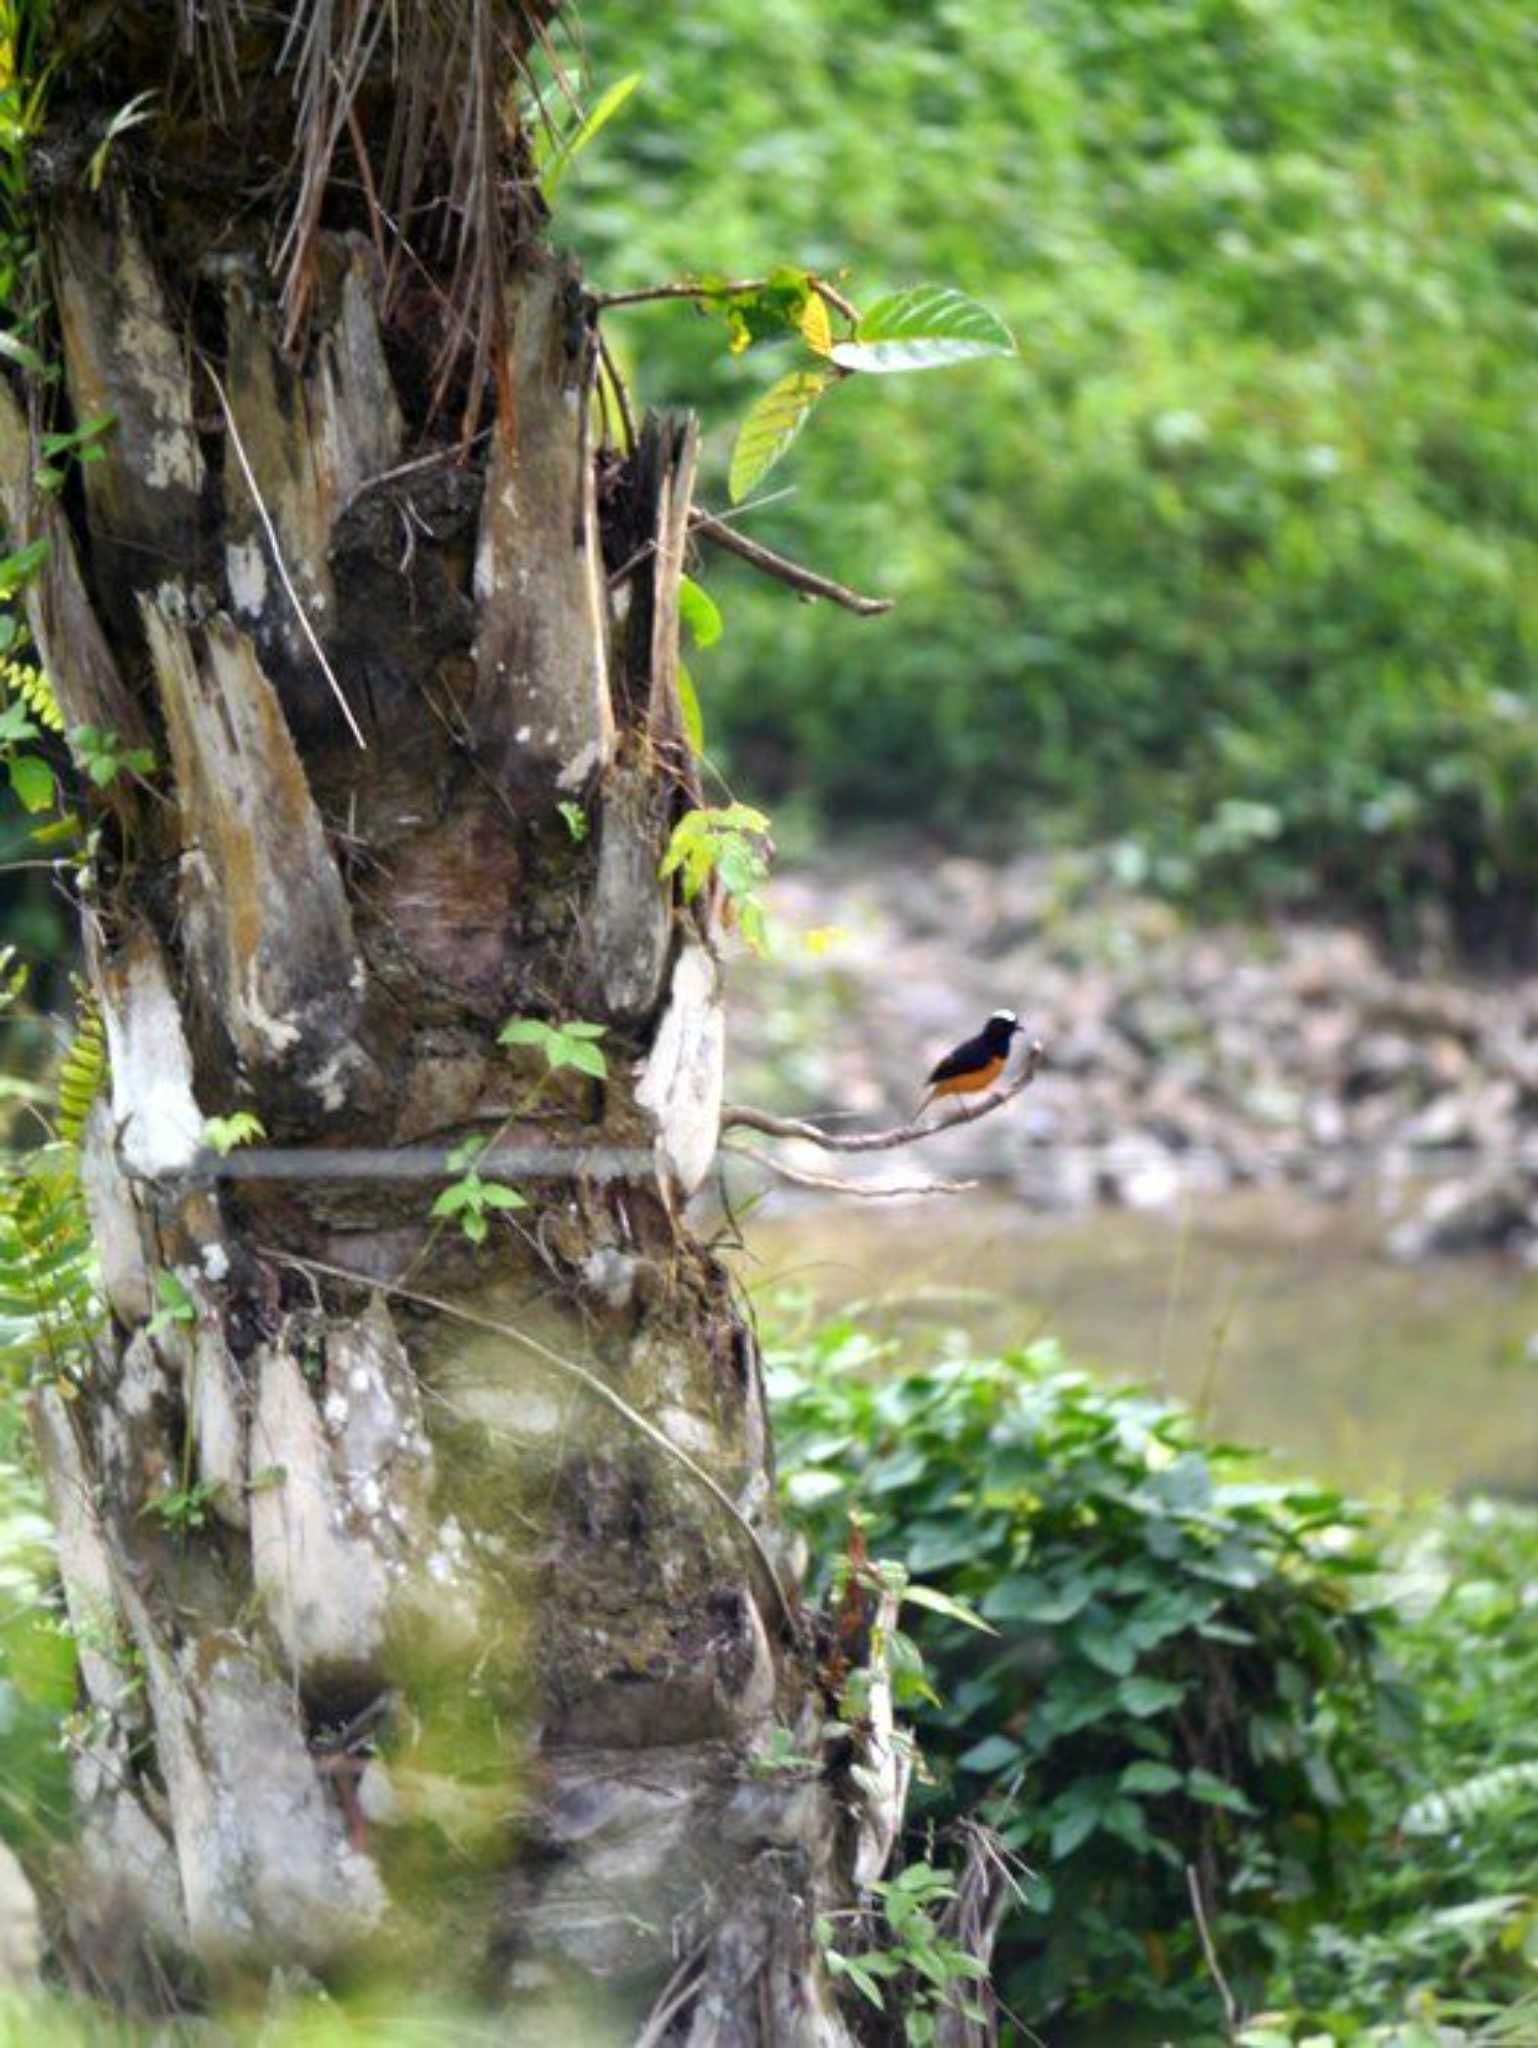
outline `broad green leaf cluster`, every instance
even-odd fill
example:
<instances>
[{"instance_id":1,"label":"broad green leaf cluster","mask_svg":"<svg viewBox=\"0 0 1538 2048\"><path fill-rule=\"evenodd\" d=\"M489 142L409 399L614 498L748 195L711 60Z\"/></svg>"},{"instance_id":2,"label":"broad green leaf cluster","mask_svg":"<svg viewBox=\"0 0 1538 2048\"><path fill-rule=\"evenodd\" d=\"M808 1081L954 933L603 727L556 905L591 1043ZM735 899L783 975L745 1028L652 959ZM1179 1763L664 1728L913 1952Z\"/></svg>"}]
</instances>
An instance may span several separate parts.
<instances>
[{"instance_id":1,"label":"broad green leaf cluster","mask_svg":"<svg viewBox=\"0 0 1538 2048\"><path fill-rule=\"evenodd\" d=\"M921 1610L910 1623L939 1702L916 1708L917 1731L937 1783L927 1806L932 1817L978 1811L1037 1872L1000 1948L999 1991L1035 2025L1064 2010L1137 2009L1191 2042L1215 2011L1186 1894L1188 1865L1218 1889L1213 1909L1227 1969L1256 2003L1274 1961L1273 1930L1327 1917L1351 1878L1371 1821L1359 1781L1376 1744L1408 1729L1407 1701L1383 1647L1384 1612L1360 1590L1380 1560L1357 1514L1334 1490L1263 1475L1251 1453L1200 1441L1185 1413L1139 1390L1114 1389L1068 1368L1048 1342L995 1358L948 1357L907 1372L885 1371L858 1330L836 1323L802 1344L770 1351L770 1379L787 1493L820 1555L834 1551L849 1509L861 1511L872 1551L901 1560L918 1580L970 1603L998 1632L996 1639Z\"/></svg>"}]
</instances>

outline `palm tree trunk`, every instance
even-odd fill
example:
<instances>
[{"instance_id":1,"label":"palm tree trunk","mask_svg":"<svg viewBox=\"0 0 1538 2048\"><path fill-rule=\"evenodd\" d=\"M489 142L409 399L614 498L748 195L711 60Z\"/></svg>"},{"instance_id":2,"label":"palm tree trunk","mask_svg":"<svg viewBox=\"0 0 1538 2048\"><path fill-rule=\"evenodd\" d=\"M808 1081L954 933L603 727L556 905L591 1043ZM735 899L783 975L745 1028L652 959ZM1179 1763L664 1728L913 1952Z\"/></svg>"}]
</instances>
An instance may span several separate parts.
<instances>
[{"instance_id":1,"label":"palm tree trunk","mask_svg":"<svg viewBox=\"0 0 1538 2048\"><path fill-rule=\"evenodd\" d=\"M714 1153L723 1044L715 934L656 877L671 824L697 796L676 696L677 595L695 454L688 422L649 421L634 451L589 448L592 319L574 268L528 233L529 196L505 211L481 411L471 330L456 387L472 437L433 403L427 341L458 286L424 257L438 147L404 224L372 200L405 87L386 33L337 124L355 158L307 199L280 45L238 25L215 95L172 72L158 125L118 145L101 195L69 175L50 192L42 226L72 416L118 423L61 505L31 490L28 422L0 399L0 478L10 530L54 543L29 600L34 631L68 716L156 748L162 772L107 791L84 925L89 978L106 1015L112 1086L89 1120L82 1167L111 1325L79 1398L44 1390L36 1414L88 1713L74 1768L83 1829L71 1910L77 1944L119 1990L286 1964L330 1974L363 1956L409 1980L581 2016L579 2039L626 2039L665 1983L674 2039L719 2044L842 2042L811 1931L889 1834L891 1814L825 1766L812 1638L782 1557L758 1357L722 1269L680 1220ZM165 59L141 7L89 12L56 88L50 133L85 147L106 77L123 97ZM428 1218L449 1147L497 1131L528 1207L494 1214L484 1244ZM497 1042L510 1016L602 1023L607 1076L545 1072L537 1051ZM272 183L256 198L240 150L305 214L303 317L270 280ZM207 1117L255 1112L267 1149L212 1176L199 1142ZM755 1774L751 1760L778 1724L816 1768Z\"/></svg>"}]
</instances>

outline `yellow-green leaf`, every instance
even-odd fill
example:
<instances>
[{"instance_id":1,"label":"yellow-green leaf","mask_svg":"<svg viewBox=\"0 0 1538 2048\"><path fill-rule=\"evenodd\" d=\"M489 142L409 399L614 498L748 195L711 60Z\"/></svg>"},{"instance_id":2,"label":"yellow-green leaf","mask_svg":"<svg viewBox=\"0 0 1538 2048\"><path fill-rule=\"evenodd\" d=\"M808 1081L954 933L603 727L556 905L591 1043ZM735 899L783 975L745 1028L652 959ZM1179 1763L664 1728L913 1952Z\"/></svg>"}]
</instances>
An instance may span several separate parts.
<instances>
[{"instance_id":1,"label":"yellow-green leaf","mask_svg":"<svg viewBox=\"0 0 1538 2048\"><path fill-rule=\"evenodd\" d=\"M563 176L574 160L618 111L642 82L642 73L636 72L619 79L605 90L593 107L574 130L555 145L540 170L541 188L547 201L551 200Z\"/></svg>"},{"instance_id":2,"label":"yellow-green leaf","mask_svg":"<svg viewBox=\"0 0 1538 2048\"><path fill-rule=\"evenodd\" d=\"M741 424L732 456L729 475L729 493L733 502L739 502L773 466L796 438L815 404L832 380L828 372L798 370L783 377L756 401Z\"/></svg>"},{"instance_id":3,"label":"yellow-green leaf","mask_svg":"<svg viewBox=\"0 0 1538 2048\"><path fill-rule=\"evenodd\" d=\"M827 356L834 345L828 306L820 293L814 289L809 294L800 316L801 333L808 346L817 354Z\"/></svg>"},{"instance_id":4,"label":"yellow-green leaf","mask_svg":"<svg viewBox=\"0 0 1538 2048\"><path fill-rule=\"evenodd\" d=\"M704 734L702 714L697 692L688 668L680 661L677 666L677 691L684 730L692 751L696 756L704 752Z\"/></svg>"}]
</instances>

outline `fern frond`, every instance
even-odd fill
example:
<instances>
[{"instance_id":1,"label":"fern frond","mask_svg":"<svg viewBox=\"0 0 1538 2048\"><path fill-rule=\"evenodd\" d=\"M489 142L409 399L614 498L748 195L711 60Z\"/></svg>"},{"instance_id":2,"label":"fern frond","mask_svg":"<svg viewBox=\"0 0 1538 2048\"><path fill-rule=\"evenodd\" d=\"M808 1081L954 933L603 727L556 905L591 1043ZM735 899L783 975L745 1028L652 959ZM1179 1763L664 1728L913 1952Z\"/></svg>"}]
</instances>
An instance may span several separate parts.
<instances>
[{"instance_id":1,"label":"fern frond","mask_svg":"<svg viewBox=\"0 0 1538 2048\"><path fill-rule=\"evenodd\" d=\"M78 991L75 1033L61 1063L58 1076L57 1125L60 1138L71 1147L78 1146L87 1115L107 1073L107 1055L103 1021L99 1005L90 993Z\"/></svg>"},{"instance_id":2,"label":"fern frond","mask_svg":"<svg viewBox=\"0 0 1538 2048\"><path fill-rule=\"evenodd\" d=\"M16 660L0 661L0 680L9 694L23 702L42 726L61 735L65 732L65 719L50 682L44 672L34 664Z\"/></svg>"},{"instance_id":3,"label":"fern frond","mask_svg":"<svg viewBox=\"0 0 1538 2048\"><path fill-rule=\"evenodd\" d=\"M92 1362L92 1339L103 1320L87 1214L78 1186L74 1148L55 1143L31 1155L22 1168L0 1179L0 1382L23 1384L39 1379L79 1378Z\"/></svg>"},{"instance_id":4,"label":"fern frond","mask_svg":"<svg viewBox=\"0 0 1538 2048\"><path fill-rule=\"evenodd\" d=\"M1404 1834L1423 1836L1446 1835L1520 1798L1532 1799L1538 1792L1538 1760L1502 1766L1480 1773L1456 1785L1431 1793L1414 1802L1403 1814L1400 1825Z\"/></svg>"}]
</instances>

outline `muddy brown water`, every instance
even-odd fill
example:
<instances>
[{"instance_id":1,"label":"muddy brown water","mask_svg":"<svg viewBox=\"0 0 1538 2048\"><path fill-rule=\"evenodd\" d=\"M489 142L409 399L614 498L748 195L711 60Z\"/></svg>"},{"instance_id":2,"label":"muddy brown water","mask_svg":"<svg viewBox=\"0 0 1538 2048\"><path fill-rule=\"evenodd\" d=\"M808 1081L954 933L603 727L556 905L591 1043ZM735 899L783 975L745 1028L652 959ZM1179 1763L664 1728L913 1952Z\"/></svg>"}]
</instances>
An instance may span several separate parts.
<instances>
[{"instance_id":1,"label":"muddy brown water","mask_svg":"<svg viewBox=\"0 0 1538 2048\"><path fill-rule=\"evenodd\" d=\"M1054 1335L1074 1361L1157 1385L1197 1407L1214 1432L1277 1449L1290 1464L1358 1489L1409 1492L1492 1488L1538 1497L1538 1275L1474 1256L1402 1267L1381 1255L1382 1220L1364 1205L1326 1206L1280 1189L1190 1201L1172 1214L1105 1210L1069 1219L1037 1215L1007 1197L976 1194L899 1206L857 1200L762 1207L749 1221L739 1267L761 1305L806 1294L826 1313L855 1307L863 1320L904 1340L900 1355L920 1356L939 1330L960 1330L977 1345L998 1346Z\"/></svg>"}]
</instances>

